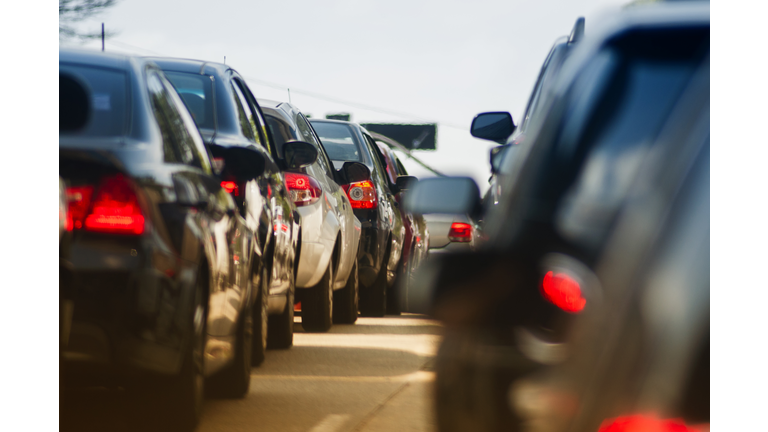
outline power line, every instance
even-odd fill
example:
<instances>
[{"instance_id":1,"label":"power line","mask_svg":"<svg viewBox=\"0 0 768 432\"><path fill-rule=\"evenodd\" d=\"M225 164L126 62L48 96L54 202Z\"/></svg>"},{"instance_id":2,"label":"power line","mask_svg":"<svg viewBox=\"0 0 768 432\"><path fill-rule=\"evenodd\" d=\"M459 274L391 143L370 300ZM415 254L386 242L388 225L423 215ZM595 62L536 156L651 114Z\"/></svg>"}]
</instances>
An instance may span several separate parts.
<instances>
[{"instance_id":1,"label":"power line","mask_svg":"<svg viewBox=\"0 0 768 432\"><path fill-rule=\"evenodd\" d=\"M449 122L444 122L431 119L410 113L402 112L339 98L332 96L296 88L295 87L243 75L246 80L256 83L260 85L301 94L317 99L342 104L352 107L413 120L429 123L435 123L441 126L453 128L466 131L469 127L459 125ZM159 53L143 48L135 46L118 41L112 40L111 43L133 49L150 53L154 55L167 57L166 54Z\"/></svg>"}]
</instances>

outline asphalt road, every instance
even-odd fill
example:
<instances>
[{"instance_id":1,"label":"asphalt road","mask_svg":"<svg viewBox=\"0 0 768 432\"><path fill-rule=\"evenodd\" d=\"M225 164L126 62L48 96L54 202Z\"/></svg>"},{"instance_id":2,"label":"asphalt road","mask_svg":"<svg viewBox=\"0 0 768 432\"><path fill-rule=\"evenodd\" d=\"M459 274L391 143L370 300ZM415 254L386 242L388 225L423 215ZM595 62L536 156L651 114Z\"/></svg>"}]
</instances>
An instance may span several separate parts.
<instances>
[{"instance_id":1,"label":"asphalt road","mask_svg":"<svg viewBox=\"0 0 768 432\"><path fill-rule=\"evenodd\" d=\"M421 316L407 315L381 318L360 318L355 325L336 325L327 333L305 333L300 324L300 317L296 317L294 345L290 350L269 350L264 364L252 371L250 395L240 400L207 400L198 432L278 431L319 432L435 431L435 423L432 409L431 390L435 374L429 370L440 340L441 328L438 324ZM136 412L132 410L130 398L120 390L86 389L68 392L62 400L60 411L60 430L96 431L119 431L134 430Z\"/></svg>"}]
</instances>

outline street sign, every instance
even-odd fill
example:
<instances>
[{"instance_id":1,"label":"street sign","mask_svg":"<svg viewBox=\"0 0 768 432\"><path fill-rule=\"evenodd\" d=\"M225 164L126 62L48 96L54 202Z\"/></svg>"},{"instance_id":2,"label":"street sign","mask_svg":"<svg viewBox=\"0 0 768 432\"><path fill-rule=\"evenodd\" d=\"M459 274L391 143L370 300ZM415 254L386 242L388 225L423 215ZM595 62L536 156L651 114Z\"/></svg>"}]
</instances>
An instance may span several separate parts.
<instances>
[{"instance_id":1,"label":"street sign","mask_svg":"<svg viewBox=\"0 0 768 432\"><path fill-rule=\"evenodd\" d=\"M436 150L436 124L375 124L367 123L361 125L371 132L379 133L392 139L402 144L409 149L414 150Z\"/></svg>"}]
</instances>

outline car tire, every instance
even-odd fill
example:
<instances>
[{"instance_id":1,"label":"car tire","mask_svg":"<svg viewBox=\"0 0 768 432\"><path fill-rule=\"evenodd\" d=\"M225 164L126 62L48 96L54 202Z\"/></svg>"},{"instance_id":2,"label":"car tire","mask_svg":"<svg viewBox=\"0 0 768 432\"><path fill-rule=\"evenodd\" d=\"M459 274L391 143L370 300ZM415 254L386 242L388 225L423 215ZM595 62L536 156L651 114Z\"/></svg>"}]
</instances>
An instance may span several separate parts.
<instances>
[{"instance_id":1,"label":"car tire","mask_svg":"<svg viewBox=\"0 0 768 432\"><path fill-rule=\"evenodd\" d=\"M332 327L333 295L332 283L333 279L333 263L331 260L325 273L319 282L314 286L304 290L302 297L302 309L301 313L302 319L302 325L305 330L309 332L326 332Z\"/></svg>"},{"instance_id":2,"label":"car tire","mask_svg":"<svg viewBox=\"0 0 768 432\"><path fill-rule=\"evenodd\" d=\"M268 321L267 349L288 349L293 345L294 311L295 281L295 273L290 277L291 283L288 290L285 309L281 314L273 316L269 316Z\"/></svg>"},{"instance_id":3,"label":"car tire","mask_svg":"<svg viewBox=\"0 0 768 432\"><path fill-rule=\"evenodd\" d=\"M235 355L231 363L220 372L209 378L209 386L211 390L210 394L217 397L234 399L245 397L249 391L252 360L251 359L253 336L252 307L245 307L238 322L236 337Z\"/></svg>"},{"instance_id":4,"label":"car tire","mask_svg":"<svg viewBox=\"0 0 768 432\"><path fill-rule=\"evenodd\" d=\"M361 297L360 312L362 316L369 317L383 317L387 309L387 257L382 262L380 271L376 279L372 285L361 292Z\"/></svg>"},{"instance_id":5,"label":"car tire","mask_svg":"<svg viewBox=\"0 0 768 432\"><path fill-rule=\"evenodd\" d=\"M268 291L269 283L268 278L269 272L266 265L262 265L259 274L258 281L251 281L255 290L256 298L253 307L253 337L251 355L251 366L258 366L263 363L268 342L268 333L270 329L268 317Z\"/></svg>"},{"instance_id":6,"label":"car tire","mask_svg":"<svg viewBox=\"0 0 768 432\"><path fill-rule=\"evenodd\" d=\"M355 258L354 263L345 287L339 290L334 293L333 316L333 322L341 324L354 324L358 317L359 295L359 289L357 261Z\"/></svg>"}]
</instances>

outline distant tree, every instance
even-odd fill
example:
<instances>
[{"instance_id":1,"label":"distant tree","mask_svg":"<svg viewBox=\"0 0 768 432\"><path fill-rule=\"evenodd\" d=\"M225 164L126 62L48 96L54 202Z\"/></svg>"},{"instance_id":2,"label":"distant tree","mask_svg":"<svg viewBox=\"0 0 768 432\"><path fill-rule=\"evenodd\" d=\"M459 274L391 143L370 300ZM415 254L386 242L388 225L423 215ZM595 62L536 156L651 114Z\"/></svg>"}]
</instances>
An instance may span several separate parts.
<instances>
[{"instance_id":1,"label":"distant tree","mask_svg":"<svg viewBox=\"0 0 768 432\"><path fill-rule=\"evenodd\" d=\"M77 30L73 25L77 23L96 16L115 4L118 0L59 0L59 30L60 38L78 38L82 40L102 37L100 31L94 32L82 32Z\"/></svg>"}]
</instances>

